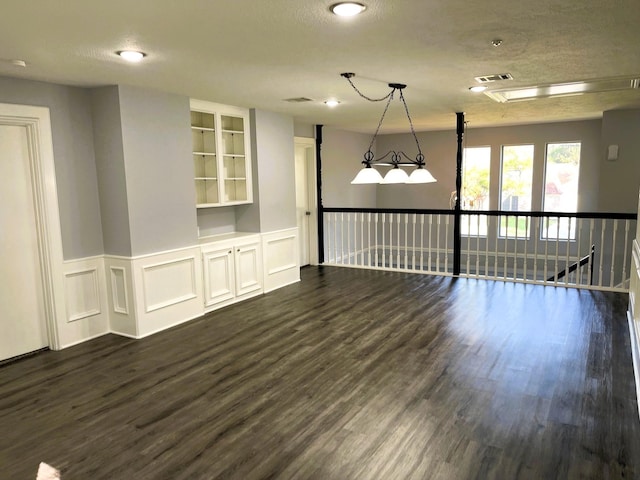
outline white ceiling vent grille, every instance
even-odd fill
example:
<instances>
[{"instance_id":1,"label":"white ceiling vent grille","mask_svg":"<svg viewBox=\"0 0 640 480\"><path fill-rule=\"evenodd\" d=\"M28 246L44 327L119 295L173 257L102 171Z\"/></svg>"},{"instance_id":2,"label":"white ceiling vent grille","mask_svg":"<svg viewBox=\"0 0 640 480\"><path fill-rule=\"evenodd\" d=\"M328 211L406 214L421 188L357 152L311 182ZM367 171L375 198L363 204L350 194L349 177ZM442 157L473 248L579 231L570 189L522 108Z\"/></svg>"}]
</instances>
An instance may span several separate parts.
<instances>
[{"instance_id":1,"label":"white ceiling vent grille","mask_svg":"<svg viewBox=\"0 0 640 480\"><path fill-rule=\"evenodd\" d=\"M509 80L513 80L513 76L509 73L502 73L500 74L495 74L476 77L475 76L475 80L480 83L489 83L499 81Z\"/></svg>"},{"instance_id":2,"label":"white ceiling vent grille","mask_svg":"<svg viewBox=\"0 0 640 480\"><path fill-rule=\"evenodd\" d=\"M305 97L297 97L293 98L285 99L284 101L291 103L299 103L312 102L313 100L309 98Z\"/></svg>"}]
</instances>

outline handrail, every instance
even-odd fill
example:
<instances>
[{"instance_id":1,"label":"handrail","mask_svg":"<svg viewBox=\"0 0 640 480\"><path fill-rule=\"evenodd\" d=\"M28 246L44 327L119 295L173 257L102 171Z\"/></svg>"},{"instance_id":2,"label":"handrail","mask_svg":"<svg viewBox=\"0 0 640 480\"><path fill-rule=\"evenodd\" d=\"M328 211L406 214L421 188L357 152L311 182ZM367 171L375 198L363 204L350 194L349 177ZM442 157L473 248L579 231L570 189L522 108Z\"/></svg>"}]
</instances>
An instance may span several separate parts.
<instances>
[{"instance_id":1,"label":"handrail","mask_svg":"<svg viewBox=\"0 0 640 480\"><path fill-rule=\"evenodd\" d=\"M578 261L569 266L568 271L564 269L553 275L547 279L547 282L553 282L559 280L567 275L572 273L580 267L584 266L585 264L589 263L590 285L593 285L593 262L595 255L595 245L592 245L590 254L586 255Z\"/></svg>"}]
</instances>

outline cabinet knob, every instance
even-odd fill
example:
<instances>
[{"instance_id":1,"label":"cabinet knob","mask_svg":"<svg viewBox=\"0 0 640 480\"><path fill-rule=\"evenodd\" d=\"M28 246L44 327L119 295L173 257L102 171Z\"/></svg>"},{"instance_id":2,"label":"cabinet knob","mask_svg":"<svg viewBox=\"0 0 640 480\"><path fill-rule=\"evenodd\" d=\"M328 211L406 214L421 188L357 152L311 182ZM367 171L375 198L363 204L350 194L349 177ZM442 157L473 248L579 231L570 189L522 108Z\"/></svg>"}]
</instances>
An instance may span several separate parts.
<instances>
[{"instance_id":1,"label":"cabinet knob","mask_svg":"<svg viewBox=\"0 0 640 480\"><path fill-rule=\"evenodd\" d=\"M232 252L232 250L231 250L227 253L231 254Z\"/></svg>"}]
</instances>

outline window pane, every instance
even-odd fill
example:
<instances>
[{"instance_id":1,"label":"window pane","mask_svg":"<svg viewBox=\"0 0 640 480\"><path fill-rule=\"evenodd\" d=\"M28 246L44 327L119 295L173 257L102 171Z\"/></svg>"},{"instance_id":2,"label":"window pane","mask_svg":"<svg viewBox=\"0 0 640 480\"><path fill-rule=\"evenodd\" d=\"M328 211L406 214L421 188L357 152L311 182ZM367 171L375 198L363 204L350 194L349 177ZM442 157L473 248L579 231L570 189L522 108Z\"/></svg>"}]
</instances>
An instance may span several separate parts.
<instances>
[{"instance_id":1,"label":"window pane","mask_svg":"<svg viewBox=\"0 0 640 480\"><path fill-rule=\"evenodd\" d=\"M491 151L490 147L470 147L464 148L463 155L462 182L462 192L461 207L466 210L489 210L490 163ZM463 235L486 236L487 232L487 219L484 215L479 217L463 215L461 219L461 232Z\"/></svg>"},{"instance_id":2,"label":"window pane","mask_svg":"<svg viewBox=\"0 0 640 480\"><path fill-rule=\"evenodd\" d=\"M510 211L531 211L532 187L533 160L534 146L529 145L502 146L500 205L501 210ZM500 218L500 236L513 237L524 237L529 235L530 224L525 217Z\"/></svg>"},{"instance_id":3,"label":"window pane","mask_svg":"<svg viewBox=\"0 0 640 480\"><path fill-rule=\"evenodd\" d=\"M543 210L549 212L577 212L580 155L581 147L580 141L571 143L552 143L547 145L545 172L545 187L543 201ZM542 232L542 238L575 239L575 232L576 220L567 218L550 218L544 225Z\"/></svg>"}]
</instances>

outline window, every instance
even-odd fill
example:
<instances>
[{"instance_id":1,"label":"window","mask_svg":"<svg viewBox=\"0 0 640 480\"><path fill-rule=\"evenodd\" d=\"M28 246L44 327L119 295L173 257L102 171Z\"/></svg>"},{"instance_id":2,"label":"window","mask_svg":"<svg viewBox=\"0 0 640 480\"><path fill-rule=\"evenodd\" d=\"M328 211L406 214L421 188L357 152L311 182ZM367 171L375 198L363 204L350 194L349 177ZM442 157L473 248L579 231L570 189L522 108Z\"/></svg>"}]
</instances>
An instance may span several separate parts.
<instances>
[{"instance_id":1,"label":"window","mask_svg":"<svg viewBox=\"0 0 640 480\"><path fill-rule=\"evenodd\" d=\"M490 163L491 147L469 147L464 149L463 154L462 183L462 190L461 207L466 210L489 210ZM476 216L463 215L461 218L461 233L464 235L479 235L486 236L487 232L487 220L486 215Z\"/></svg>"},{"instance_id":2,"label":"window","mask_svg":"<svg viewBox=\"0 0 640 480\"><path fill-rule=\"evenodd\" d=\"M501 183L499 203L501 211L531 211L532 191L533 161L534 145L512 145L502 147L501 170ZM529 235L530 224L525 217L501 217L500 224L500 236L521 238Z\"/></svg>"},{"instance_id":3,"label":"window","mask_svg":"<svg viewBox=\"0 0 640 480\"><path fill-rule=\"evenodd\" d=\"M578 188L581 142L565 142L547 144L546 153L543 210L547 212L577 212ZM575 239L576 221L568 218L550 218L548 222L544 222L542 226L542 238L559 239Z\"/></svg>"}]
</instances>

